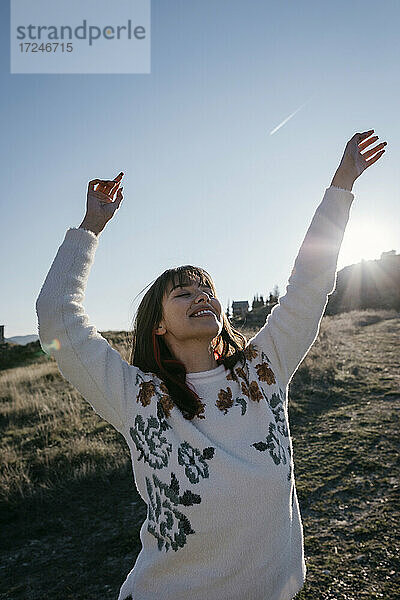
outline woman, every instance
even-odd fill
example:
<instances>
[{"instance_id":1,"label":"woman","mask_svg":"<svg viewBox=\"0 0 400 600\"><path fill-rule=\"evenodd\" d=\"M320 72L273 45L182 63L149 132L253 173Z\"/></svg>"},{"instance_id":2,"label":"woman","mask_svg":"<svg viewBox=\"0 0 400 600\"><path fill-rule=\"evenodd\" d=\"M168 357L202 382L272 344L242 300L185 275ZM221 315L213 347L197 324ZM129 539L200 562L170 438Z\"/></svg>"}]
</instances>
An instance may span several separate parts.
<instances>
[{"instance_id":1,"label":"woman","mask_svg":"<svg viewBox=\"0 0 400 600\"><path fill-rule=\"evenodd\" d=\"M351 191L354 181L384 153L385 142L360 153L378 139L372 130L355 134L347 144L339 166L316 211L295 262L286 291L258 333L249 342L231 327L220 305L212 278L202 269L187 265L164 272L147 291L137 311L130 365L123 359L89 323L82 304L87 281L101 232L122 201L121 173L112 181L95 179L89 182L86 215L80 227L68 229L36 302L42 350L54 357L63 376L74 385L99 415L111 423L124 437L130 449L136 487L149 508L140 532L142 550L121 588L118 600L244 600L289 600L303 587L306 571L303 547L303 533L293 471L292 443L288 423L288 383L315 340L328 298L335 286L337 258L354 196Z\"/></svg>"}]
</instances>

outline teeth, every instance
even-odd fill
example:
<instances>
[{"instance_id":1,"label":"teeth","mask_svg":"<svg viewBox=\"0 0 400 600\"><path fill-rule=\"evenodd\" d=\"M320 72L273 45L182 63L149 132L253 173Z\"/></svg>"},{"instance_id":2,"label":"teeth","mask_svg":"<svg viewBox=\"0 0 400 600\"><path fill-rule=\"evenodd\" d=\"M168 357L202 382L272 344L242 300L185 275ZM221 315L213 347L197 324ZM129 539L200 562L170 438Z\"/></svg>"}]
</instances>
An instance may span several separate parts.
<instances>
[{"instance_id":1,"label":"teeth","mask_svg":"<svg viewBox=\"0 0 400 600\"><path fill-rule=\"evenodd\" d=\"M199 315L206 314L211 314L211 315L213 314L212 311L208 310L203 310L201 311L200 311L194 315L191 316L195 317Z\"/></svg>"}]
</instances>

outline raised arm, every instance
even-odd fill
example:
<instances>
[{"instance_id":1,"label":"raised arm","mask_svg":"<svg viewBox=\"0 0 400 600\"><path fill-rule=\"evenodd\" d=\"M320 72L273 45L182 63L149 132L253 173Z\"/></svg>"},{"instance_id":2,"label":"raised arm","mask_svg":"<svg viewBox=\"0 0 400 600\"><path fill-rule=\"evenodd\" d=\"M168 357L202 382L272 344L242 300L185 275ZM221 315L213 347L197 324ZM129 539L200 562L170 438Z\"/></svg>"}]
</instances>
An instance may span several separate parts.
<instances>
[{"instance_id":1,"label":"raised arm","mask_svg":"<svg viewBox=\"0 0 400 600\"><path fill-rule=\"evenodd\" d=\"M337 260L354 195L351 191L354 181L365 169L376 161L384 152L382 143L361 155L361 151L378 138L366 139L374 130L362 133L355 134L347 144L342 160L329 188L326 189L323 199L316 211L297 256L285 293L271 312L262 328L249 342L257 345L267 356L282 385L286 386L317 337L329 294L335 289ZM380 150L370 161L366 159Z\"/></svg>"},{"instance_id":2,"label":"raised arm","mask_svg":"<svg viewBox=\"0 0 400 600\"><path fill-rule=\"evenodd\" d=\"M112 195L121 177L114 179L114 187L109 186L111 182L103 182L104 187L99 187L93 195L95 182L89 182L87 213L80 227L68 229L44 282L36 302L40 343L44 351L55 358L61 374L76 387L97 413L113 425L118 431L123 432L126 413L127 392L135 387L135 379L137 368L128 364L95 329L90 323L83 306L84 295L89 274L99 241L98 235L110 218L111 210L118 207L116 203L104 213L99 202L109 205L112 201ZM119 205L123 195L118 192ZM107 199L100 195L107 195Z\"/></svg>"}]
</instances>

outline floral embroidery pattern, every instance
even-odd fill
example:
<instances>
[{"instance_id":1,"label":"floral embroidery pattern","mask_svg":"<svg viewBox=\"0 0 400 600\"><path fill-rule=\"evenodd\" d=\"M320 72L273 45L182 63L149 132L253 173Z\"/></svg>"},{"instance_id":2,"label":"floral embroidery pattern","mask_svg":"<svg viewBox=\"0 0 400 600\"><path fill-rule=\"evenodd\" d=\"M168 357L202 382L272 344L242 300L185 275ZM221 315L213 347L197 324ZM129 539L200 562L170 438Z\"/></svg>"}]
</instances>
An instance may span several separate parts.
<instances>
[{"instance_id":1,"label":"floral embroidery pattern","mask_svg":"<svg viewBox=\"0 0 400 600\"><path fill-rule=\"evenodd\" d=\"M234 402L231 389L228 386L227 391L221 389L218 394L218 399L216 402L216 406L225 414L227 414L229 409L233 406ZM247 408L247 404L245 398L235 398L235 404L241 406L241 411L242 417L246 412Z\"/></svg>"},{"instance_id":2,"label":"floral embroidery pattern","mask_svg":"<svg viewBox=\"0 0 400 600\"><path fill-rule=\"evenodd\" d=\"M274 415L275 420L277 424L277 429L283 436L288 437L289 433L287 428L285 416L281 398L277 393L273 393L269 402L270 402L271 409Z\"/></svg>"},{"instance_id":3,"label":"floral embroidery pattern","mask_svg":"<svg viewBox=\"0 0 400 600\"><path fill-rule=\"evenodd\" d=\"M289 434L286 417L284 409L284 402L285 396L283 390L279 387L279 394L274 392L269 399L264 390L262 390L265 397L268 402L274 417L275 422L269 422L268 432L266 439L252 444L259 451L268 451L273 460L276 465L289 463L289 470L287 478L290 482L292 474L291 452L290 445L283 445L284 440L282 438L288 438ZM260 381L267 381L267 385L271 385L267 379L270 375L268 365L264 363L255 366L259 375ZM267 357L262 353L262 359ZM271 370L271 372L275 383L275 378ZM242 390L244 384L242 382ZM262 378L266 375L265 379Z\"/></svg>"},{"instance_id":4,"label":"floral embroidery pattern","mask_svg":"<svg viewBox=\"0 0 400 600\"><path fill-rule=\"evenodd\" d=\"M150 404L151 399L155 394L155 387L152 381L147 382L145 381L140 382L139 391L137 398L137 402L140 402L144 407Z\"/></svg>"},{"instance_id":5,"label":"floral embroidery pattern","mask_svg":"<svg viewBox=\"0 0 400 600\"><path fill-rule=\"evenodd\" d=\"M158 402L161 406L163 413L160 417L169 417L172 409L175 406L169 394L168 389L163 381L158 385L155 385L154 381L145 381L139 372L136 377L136 383L139 387L139 391L137 395L137 402L142 404L143 408L149 405L153 396L157 396Z\"/></svg>"},{"instance_id":6,"label":"floral embroidery pattern","mask_svg":"<svg viewBox=\"0 0 400 600\"><path fill-rule=\"evenodd\" d=\"M222 411L226 414L227 414L229 408L231 408L233 404L233 400L231 388L229 386L226 391L222 389L219 391L218 395L218 399L216 402L216 406Z\"/></svg>"},{"instance_id":7,"label":"floral embroidery pattern","mask_svg":"<svg viewBox=\"0 0 400 600\"><path fill-rule=\"evenodd\" d=\"M226 377L229 380L233 381L238 381L236 376L235 377L235 373L236 371L236 375L244 379L247 381L247 377L245 372L243 368L241 367L239 367L234 370L233 377L231 373L227 374Z\"/></svg>"},{"instance_id":8,"label":"floral embroidery pattern","mask_svg":"<svg viewBox=\"0 0 400 600\"><path fill-rule=\"evenodd\" d=\"M242 392L252 400L258 402L263 398L263 395L256 381L252 381L249 386L242 382L241 386Z\"/></svg>"},{"instance_id":9,"label":"floral embroidery pattern","mask_svg":"<svg viewBox=\"0 0 400 600\"><path fill-rule=\"evenodd\" d=\"M276 383L275 377L273 372L272 370L267 363L263 362L261 363L256 365L257 372L259 380L267 382L268 385L272 385L272 384Z\"/></svg>"},{"instance_id":10,"label":"floral embroidery pattern","mask_svg":"<svg viewBox=\"0 0 400 600\"><path fill-rule=\"evenodd\" d=\"M240 367L236 369L236 372L238 376L246 381L247 384L248 382L248 378L246 374L246 373L243 368Z\"/></svg>"},{"instance_id":11,"label":"floral embroidery pattern","mask_svg":"<svg viewBox=\"0 0 400 600\"><path fill-rule=\"evenodd\" d=\"M209 473L208 467L206 460L213 459L215 448L211 447L207 447L202 452L198 449L192 447L189 443L185 441L180 446L178 449L178 461L180 465L185 466L185 473L187 477L192 484L198 483L200 478L209 478Z\"/></svg>"},{"instance_id":12,"label":"floral embroidery pattern","mask_svg":"<svg viewBox=\"0 0 400 600\"><path fill-rule=\"evenodd\" d=\"M160 397L159 401L162 407L165 417L168 418L173 407L174 407L174 403L171 398L169 394L168 389L163 381L162 383L161 381L160 388L161 392L163 392Z\"/></svg>"},{"instance_id":13,"label":"floral embroidery pattern","mask_svg":"<svg viewBox=\"0 0 400 600\"><path fill-rule=\"evenodd\" d=\"M270 421L269 428L269 433L266 438L266 442L262 441L251 444L259 451L264 451L268 450L275 464L278 465L281 463L286 464L287 460L284 448L279 438L275 433L276 429L276 424Z\"/></svg>"},{"instance_id":14,"label":"floral embroidery pattern","mask_svg":"<svg viewBox=\"0 0 400 600\"><path fill-rule=\"evenodd\" d=\"M164 413L167 418L170 416L170 412L174 406L174 404L170 397L171 396L167 396L163 395L160 399L160 403L163 409Z\"/></svg>"},{"instance_id":15,"label":"floral embroidery pattern","mask_svg":"<svg viewBox=\"0 0 400 600\"><path fill-rule=\"evenodd\" d=\"M146 425L142 416L138 414L135 419L135 426L130 428L130 435L135 444L137 449L140 453L138 460L142 459L149 464L152 468L161 469L168 465L169 456L172 451L172 446L162 434L165 428L160 420L153 416L148 417Z\"/></svg>"},{"instance_id":16,"label":"floral embroidery pattern","mask_svg":"<svg viewBox=\"0 0 400 600\"><path fill-rule=\"evenodd\" d=\"M242 417L246 412L247 408L247 403L245 399L243 398L236 398L235 403L236 405L240 405L241 407L241 413Z\"/></svg>"},{"instance_id":17,"label":"floral embroidery pattern","mask_svg":"<svg viewBox=\"0 0 400 600\"><path fill-rule=\"evenodd\" d=\"M244 349L244 352L246 359L251 361L252 360L258 356L258 353L255 345L251 343Z\"/></svg>"},{"instance_id":18,"label":"floral embroidery pattern","mask_svg":"<svg viewBox=\"0 0 400 600\"><path fill-rule=\"evenodd\" d=\"M282 403L284 403L285 399L285 394L283 390L279 387L279 395L281 399Z\"/></svg>"},{"instance_id":19,"label":"floral embroidery pattern","mask_svg":"<svg viewBox=\"0 0 400 600\"><path fill-rule=\"evenodd\" d=\"M177 509L178 505L190 506L201 503L201 497L187 489L181 497L179 483L174 473L171 473L171 484L168 485L163 482L154 474L152 474L153 484L150 479L146 477L146 485L149 499L148 510L148 531L157 539L158 549L160 552L164 547L166 552L171 548L176 551L187 543L187 535L195 533L187 516Z\"/></svg>"}]
</instances>

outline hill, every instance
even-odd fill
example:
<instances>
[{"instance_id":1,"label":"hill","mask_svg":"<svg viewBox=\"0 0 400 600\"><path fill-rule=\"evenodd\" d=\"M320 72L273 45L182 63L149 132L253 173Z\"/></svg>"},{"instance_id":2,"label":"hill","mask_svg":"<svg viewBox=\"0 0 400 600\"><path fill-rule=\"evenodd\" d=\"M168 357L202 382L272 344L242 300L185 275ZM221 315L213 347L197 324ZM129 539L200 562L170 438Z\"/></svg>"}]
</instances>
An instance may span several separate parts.
<instances>
[{"instance_id":1,"label":"hill","mask_svg":"<svg viewBox=\"0 0 400 600\"><path fill-rule=\"evenodd\" d=\"M5 338L5 342L23 345L36 341L39 339L37 334L27 334L29 335L19 336L14 336L10 338Z\"/></svg>"},{"instance_id":2,"label":"hill","mask_svg":"<svg viewBox=\"0 0 400 600\"><path fill-rule=\"evenodd\" d=\"M330 315L345 311L372 308L394 309L400 312L400 254L396 255L393 250L393 253L383 253L381 259L365 261L344 268L338 272L336 288L330 296L326 310L326 314Z\"/></svg>"}]
</instances>

